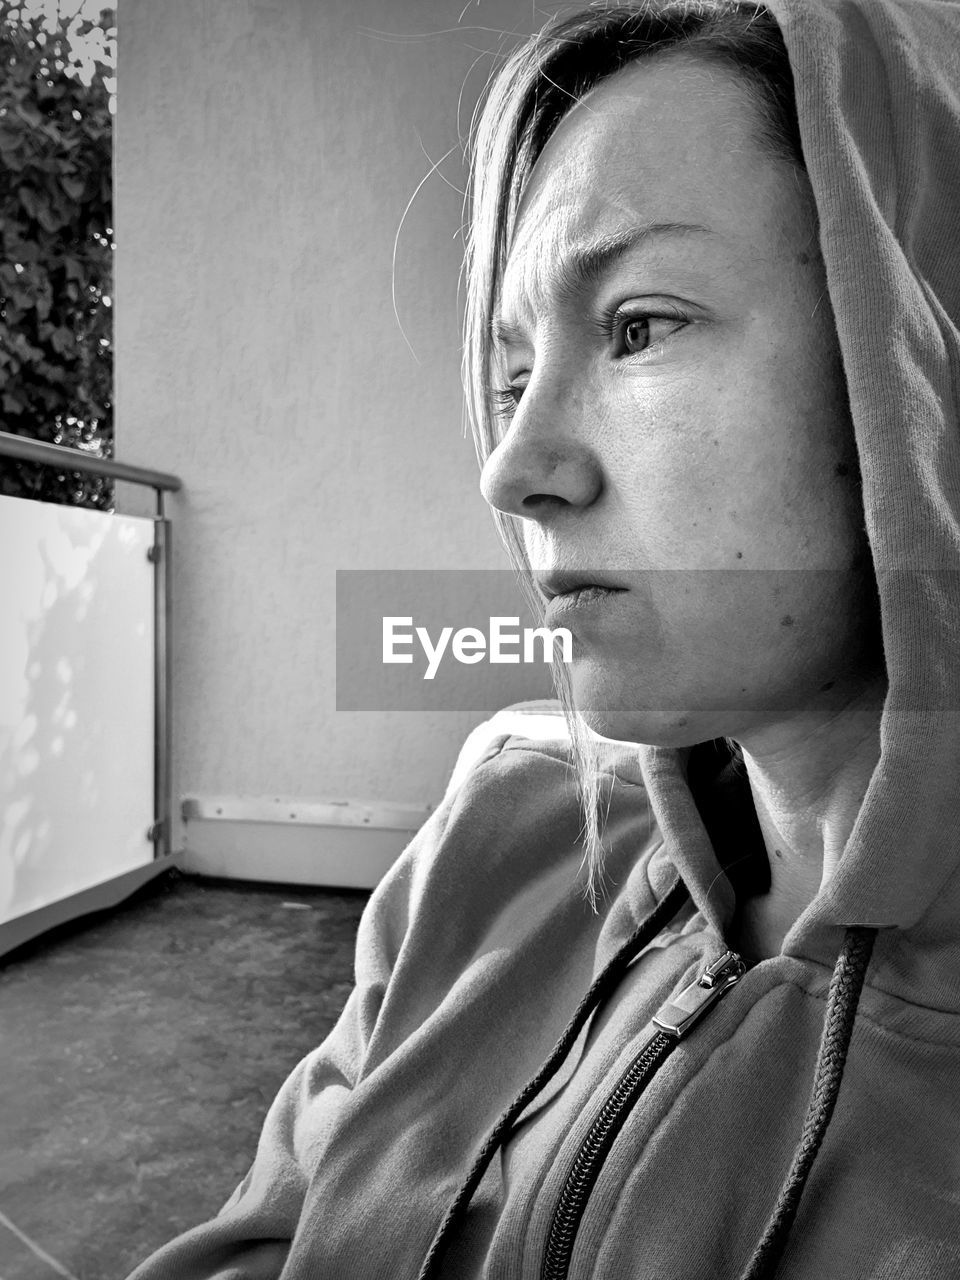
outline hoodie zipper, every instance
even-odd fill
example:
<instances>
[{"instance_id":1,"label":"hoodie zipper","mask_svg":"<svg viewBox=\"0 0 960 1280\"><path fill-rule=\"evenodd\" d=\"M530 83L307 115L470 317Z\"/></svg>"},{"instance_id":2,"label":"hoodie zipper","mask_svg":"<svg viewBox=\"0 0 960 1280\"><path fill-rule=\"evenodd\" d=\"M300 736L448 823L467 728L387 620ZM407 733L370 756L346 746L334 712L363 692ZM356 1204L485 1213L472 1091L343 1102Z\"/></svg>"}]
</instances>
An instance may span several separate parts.
<instances>
[{"instance_id":1,"label":"hoodie zipper","mask_svg":"<svg viewBox=\"0 0 960 1280\"><path fill-rule=\"evenodd\" d=\"M633 1107L657 1071L679 1042L691 1029L745 973L746 965L736 952L727 951L704 969L698 978L660 1008L652 1020L657 1030L621 1076L586 1135L561 1192L551 1223L540 1280L566 1280L575 1239L587 1202L607 1156Z\"/></svg>"}]
</instances>

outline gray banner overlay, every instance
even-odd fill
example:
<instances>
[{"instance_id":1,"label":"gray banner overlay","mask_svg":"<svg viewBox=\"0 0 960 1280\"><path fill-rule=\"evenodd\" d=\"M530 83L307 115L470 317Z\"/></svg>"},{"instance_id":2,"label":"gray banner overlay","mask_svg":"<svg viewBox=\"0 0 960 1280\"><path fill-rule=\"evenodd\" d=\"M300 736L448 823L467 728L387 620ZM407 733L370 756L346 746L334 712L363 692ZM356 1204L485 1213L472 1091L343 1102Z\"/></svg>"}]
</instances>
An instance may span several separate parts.
<instances>
[{"instance_id":1,"label":"gray banner overlay","mask_svg":"<svg viewBox=\"0 0 960 1280\"><path fill-rule=\"evenodd\" d=\"M703 707L736 706L741 691L754 709L765 700L772 712L793 708L806 666L815 671L831 632L846 660L861 669L878 661L896 676L888 707L927 714L960 708L956 662L942 660L960 645L960 577L954 571L899 569L878 572L879 594L862 574L830 569L603 570L579 573L621 593L598 607L562 609L562 598L553 600L544 619L528 606L519 574L513 571L341 570L336 575L336 706L339 711L430 710L492 712L516 702L555 696L553 662L569 661L571 674L579 679L585 670L595 699L685 710L693 688ZM916 629L905 630L895 621L906 616L919 620ZM731 698L729 670L742 677ZM798 680L784 680L784 664L794 670ZM930 664L928 648L932 643L941 660ZM832 673L815 692L830 691ZM944 599L958 602L944 617ZM527 591L537 597L536 586L528 575Z\"/></svg>"}]
</instances>

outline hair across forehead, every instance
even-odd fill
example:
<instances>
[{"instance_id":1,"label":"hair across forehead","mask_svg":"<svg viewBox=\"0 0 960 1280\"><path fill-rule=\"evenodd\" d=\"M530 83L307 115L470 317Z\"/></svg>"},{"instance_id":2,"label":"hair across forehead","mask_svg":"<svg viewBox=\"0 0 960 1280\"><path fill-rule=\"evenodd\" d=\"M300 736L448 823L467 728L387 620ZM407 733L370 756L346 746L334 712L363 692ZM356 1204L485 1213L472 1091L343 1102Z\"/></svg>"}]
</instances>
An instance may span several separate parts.
<instances>
[{"instance_id":1,"label":"hair across forehead","mask_svg":"<svg viewBox=\"0 0 960 1280\"><path fill-rule=\"evenodd\" d=\"M562 117L590 89L638 59L681 53L721 63L740 75L755 94L760 111L760 143L784 158L803 164L789 59L777 24L766 7L729 0L670 0L661 4L649 1L643 4L613 6L596 9L549 23L515 52L494 82L479 131L511 131L518 142L515 176L521 179Z\"/></svg>"},{"instance_id":2,"label":"hair across forehead","mask_svg":"<svg viewBox=\"0 0 960 1280\"><path fill-rule=\"evenodd\" d=\"M493 81L482 109L476 135L475 160L492 176L501 175L511 187L523 183L548 138L569 109L598 84L637 60L679 53L718 62L739 74L758 102L759 144L802 167L803 162L789 59L777 23L765 7L733 0L649 0L641 4L610 6L552 21L517 49Z\"/></svg>"}]
</instances>

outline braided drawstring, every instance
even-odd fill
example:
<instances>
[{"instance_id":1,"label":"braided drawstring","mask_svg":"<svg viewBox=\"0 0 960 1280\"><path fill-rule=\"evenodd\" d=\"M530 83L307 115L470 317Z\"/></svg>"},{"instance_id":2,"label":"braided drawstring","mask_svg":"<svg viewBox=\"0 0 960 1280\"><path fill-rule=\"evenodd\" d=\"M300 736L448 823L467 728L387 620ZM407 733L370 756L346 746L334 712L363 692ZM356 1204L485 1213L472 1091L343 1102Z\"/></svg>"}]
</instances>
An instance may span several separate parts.
<instances>
[{"instance_id":1,"label":"braided drawstring","mask_svg":"<svg viewBox=\"0 0 960 1280\"><path fill-rule=\"evenodd\" d=\"M629 964L661 931L677 913L690 894L678 876L664 898L619 949L585 994L571 1020L541 1069L527 1084L499 1118L480 1149L464 1181L450 1204L430 1247L418 1276L418 1280L435 1280L451 1236L463 1215L489 1164L520 1114L558 1071L594 1009L606 998L618 983Z\"/></svg>"},{"instance_id":2,"label":"braided drawstring","mask_svg":"<svg viewBox=\"0 0 960 1280\"><path fill-rule=\"evenodd\" d=\"M813 1088L801 1137L796 1149L791 1167L781 1189L773 1214L741 1280L773 1280L789 1235L807 1179L823 1140L837 1100L865 975L876 936L876 929L853 926L847 929L829 988L825 1021L815 1071Z\"/></svg>"}]
</instances>

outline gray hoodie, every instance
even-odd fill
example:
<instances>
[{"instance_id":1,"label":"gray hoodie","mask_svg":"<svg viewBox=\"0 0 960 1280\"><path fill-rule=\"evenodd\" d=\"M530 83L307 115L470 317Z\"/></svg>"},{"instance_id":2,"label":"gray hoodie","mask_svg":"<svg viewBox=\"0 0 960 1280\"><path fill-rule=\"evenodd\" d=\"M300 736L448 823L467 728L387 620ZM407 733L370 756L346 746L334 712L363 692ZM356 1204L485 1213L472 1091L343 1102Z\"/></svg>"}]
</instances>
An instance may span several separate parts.
<instances>
[{"instance_id":1,"label":"gray hoodie","mask_svg":"<svg viewBox=\"0 0 960 1280\"><path fill-rule=\"evenodd\" d=\"M135 1280L371 1280L424 1276L593 1280L757 1280L937 1280L960 1273L960 161L960 5L951 0L771 0L795 70L800 124L856 431L866 519L879 589L889 692L883 715L881 756L837 869L790 930L780 953L745 970L726 954L736 896L690 790L690 752L609 744L603 766L614 776L607 828L609 894L595 915L582 897L580 822L568 744L536 718L493 722L489 740L374 894L359 929L355 988L332 1035L294 1070L269 1111L252 1169L217 1217L168 1245L134 1272Z\"/></svg>"}]
</instances>

